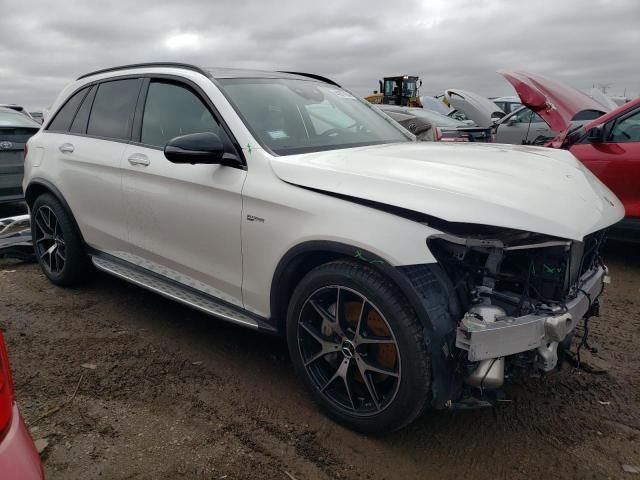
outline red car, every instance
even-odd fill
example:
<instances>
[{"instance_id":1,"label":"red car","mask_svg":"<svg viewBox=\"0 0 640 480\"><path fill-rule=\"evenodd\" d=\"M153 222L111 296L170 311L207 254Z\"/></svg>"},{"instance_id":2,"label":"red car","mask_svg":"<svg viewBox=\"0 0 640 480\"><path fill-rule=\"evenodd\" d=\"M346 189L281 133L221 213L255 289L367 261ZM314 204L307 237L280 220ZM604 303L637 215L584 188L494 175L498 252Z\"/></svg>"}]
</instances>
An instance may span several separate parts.
<instances>
[{"instance_id":1,"label":"red car","mask_svg":"<svg viewBox=\"0 0 640 480\"><path fill-rule=\"evenodd\" d=\"M43 479L44 475L42 465L38 453L31 437L16 405L11 374L2 334L0 332L0 479L5 480L22 480Z\"/></svg>"},{"instance_id":2,"label":"red car","mask_svg":"<svg viewBox=\"0 0 640 480\"><path fill-rule=\"evenodd\" d=\"M597 104L594 99L585 93L539 75L525 72L501 71L502 75L514 86L523 103L541 116L553 130L563 132L546 146L556 148L564 148L569 150L595 174L621 201L625 207L626 217L615 227L618 232L626 234L628 238L640 240L640 99L629 102L587 123L580 123L578 119L597 109L609 110L608 106Z\"/></svg>"}]
</instances>

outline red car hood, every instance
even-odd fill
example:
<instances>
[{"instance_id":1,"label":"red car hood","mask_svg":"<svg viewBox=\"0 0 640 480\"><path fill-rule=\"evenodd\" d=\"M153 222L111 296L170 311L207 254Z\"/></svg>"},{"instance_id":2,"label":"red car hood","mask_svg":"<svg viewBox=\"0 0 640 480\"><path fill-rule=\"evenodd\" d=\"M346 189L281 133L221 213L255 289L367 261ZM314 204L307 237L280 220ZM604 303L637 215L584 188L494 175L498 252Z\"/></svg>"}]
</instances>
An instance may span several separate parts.
<instances>
[{"instance_id":1,"label":"red car hood","mask_svg":"<svg viewBox=\"0 0 640 480\"><path fill-rule=\"evenodd\" d=\"M570 124L571 119L579 112L586 110L594 110L599 112L606 113L608 109L583 92L569 86L537 74L519 71L501 70L497 72L511 83L520 97L522 103L537 113L548 123L552 130L560 132L566 129Z\"/></svg>"}]
</instances>

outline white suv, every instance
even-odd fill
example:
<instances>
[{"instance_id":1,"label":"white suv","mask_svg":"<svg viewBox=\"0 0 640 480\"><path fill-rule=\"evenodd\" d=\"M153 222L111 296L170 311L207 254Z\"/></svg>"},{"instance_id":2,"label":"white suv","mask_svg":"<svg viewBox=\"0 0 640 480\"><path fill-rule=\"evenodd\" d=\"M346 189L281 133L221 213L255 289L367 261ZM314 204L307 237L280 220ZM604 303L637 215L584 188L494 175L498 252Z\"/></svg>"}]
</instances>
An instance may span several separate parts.
<instances>
[{"instance_id":1,"label":"white suv","mask_svg":"<svg viewBox=\"0 0 640 480\"><path fill-rule=\"evenodd\" d=\"M286 335L294 368L319 405L333 418L360 432L390 431L411 423L425 408L465 408L492 405L506 376L555 369L578 321L595 313L607 272L598 255L604 229L623 217L623 209L616 197L567 151L491 144L453 145L420 143L386 115L328 79L308 74L200 68L181 64L142 64L109 69L84 75L63 90L42 130L28 142L24 187L30 209L36 252L44 274L56 285L80 284L94 267L225 320L255 329Z\"/></svg>"}]
</instances>

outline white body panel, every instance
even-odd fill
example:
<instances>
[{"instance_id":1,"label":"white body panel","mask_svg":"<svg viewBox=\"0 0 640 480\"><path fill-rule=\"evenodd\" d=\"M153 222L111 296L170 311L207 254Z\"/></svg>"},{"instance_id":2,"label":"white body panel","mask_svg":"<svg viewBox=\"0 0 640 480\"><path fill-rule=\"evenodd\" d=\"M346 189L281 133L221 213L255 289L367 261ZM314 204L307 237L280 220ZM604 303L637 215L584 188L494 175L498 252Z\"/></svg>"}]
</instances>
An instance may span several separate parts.
<instances>
[{"instance_id":1,"label":"white body panel","mask_svg":"<svg viewBox=\"0 0 640 480\"><path fill-rule=\"evenodd\" d=\"M127 144L75 135L41 132L34 140L34 150L38 147L42 147L44 152L38 168L29 161L25 161L25 188L29 179L37 177L48 181L64 192L65 199L73 212L84 239L92 247L110 250L121 250L127 247L127 235L121 186L121 159ZM62 153L59 148L66 143L72 145L74 152Z\"/></svg>"},{"instance_id":2,"label":"white body panel","mask_svg":"<svg viewBox=\"0 0 640 480\"><path fill-rule=\"evenodd\" d=\"M216 85L199 73L183 69L155 67L120 71L94 76L68 86L52 107L54 112L65 98L81 85L97 79L144 72L178 75L196 82L210 98L242 148L247 164L246 169L209 165L177 165L167 161L161 150L81 136L56 134L42 130L31 139L25 167L25 188L36 177L50 181L63 193L86 241L94 248L121 256L266 317L270 315L270 288L276 266L289 249L308 241L334 241L371 252L393 266L435 262L425 240L438 231L427 225L310 189L355 197L423 213L448 221L500 226L579 240L586 234L617 222L624 213L616 197L566 151L499 145L447 145L410 142L278 157L262 149ZM130 165L127 159L134 154L146 154L150 162L147 167ZM38 168L29 160L39 146L47 152ZM57 147L68 140L74 144L74 153L61 154Z\"/></svg>"},{"instance_id":3,"label":"white body panel","mask_svg":"<svg viewBox=\"0 0 640 480\"><path fill-rule=\"evenodd\" d=\"M579 241L588 234L618 221L625 213L617 197L567 151L552 149L494 144L455 145L440 144L408 143L276 158L271 162L278 176L288 182L321 190L362 198L427 214L447 221L491 225L536 232Z\"/></svg>"},{"instance_id":4,"label":"white body panel","mask_svg":"<svg viewBox=\"0 0 640 480\"><path fill-rule=\"evenodd\" d=\"M127 252L144 263L146 267L158 273L168 269L179 274L181 278L173 278L242 307L242 264L240 227L242 203L241 191L246 175L244 170L228 168L218 165L195 165L175 164L168 161L161 150L135 145L128 145L124 154L123 171L123 196L129 240ZM143 154L148 159L149 165L129 165L128 158Z\"/></svg>"}]
</instances>

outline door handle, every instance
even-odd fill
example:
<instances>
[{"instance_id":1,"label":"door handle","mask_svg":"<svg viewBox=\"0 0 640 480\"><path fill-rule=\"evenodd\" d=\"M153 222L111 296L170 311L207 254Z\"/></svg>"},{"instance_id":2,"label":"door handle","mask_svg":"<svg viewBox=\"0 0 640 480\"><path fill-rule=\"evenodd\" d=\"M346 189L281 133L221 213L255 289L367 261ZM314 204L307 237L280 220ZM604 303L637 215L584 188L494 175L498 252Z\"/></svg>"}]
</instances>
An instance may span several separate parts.
<instances>
[{"instance_id":1,"label":"door handle","mask_svg":"<svg viewBox=\"0 0 640 480\"><path fill-rule=\"evenodd\" d=\"M136 165L147 166L151 163L149 159L146 155L137 153L132 155L128 158L128 162L132 165Z\"/></svg>"},{"instance_id":2,"label":"door handle","mask_svg":"<svg viewBox=\"0 0 640 480\"><path fill-rule=\"evenodd\" d=\"M60 152L65 153L70 153L74 152L74 148L73 144L69 143L65 143L59 146L59 148Z\"/></svg>"}]
</instances>

